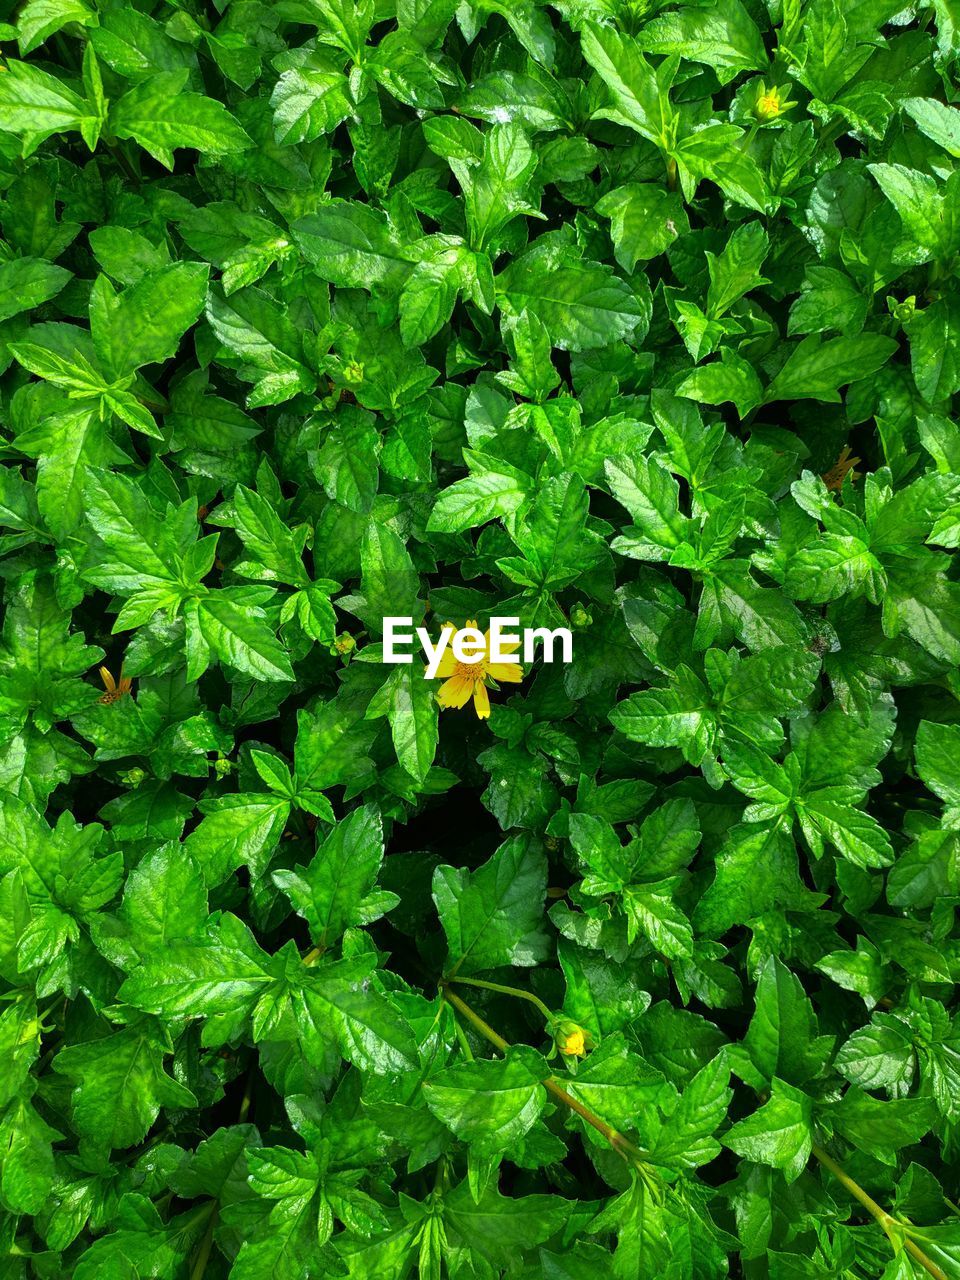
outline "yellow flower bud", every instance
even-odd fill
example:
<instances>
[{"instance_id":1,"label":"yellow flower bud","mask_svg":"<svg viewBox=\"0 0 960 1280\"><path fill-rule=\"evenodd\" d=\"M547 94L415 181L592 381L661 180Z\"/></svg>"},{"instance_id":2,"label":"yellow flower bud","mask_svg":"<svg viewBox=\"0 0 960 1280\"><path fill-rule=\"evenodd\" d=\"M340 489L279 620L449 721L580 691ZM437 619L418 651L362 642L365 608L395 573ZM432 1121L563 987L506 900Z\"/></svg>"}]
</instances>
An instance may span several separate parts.
<instances>
[{"instance_id":1,"label":"yellow flower bud","mask_svg":"<svg viewBox=\"0 0 960 1280\"><path fill-rule=\"evenodd\" d=\"M585 1052L585 1042L583 1030L578 1028L574 1031L570 1032L565 1036L561 1047L563 1052L572 1056L583 1056Z\"/></svg>"},{"instance_id":2,"label":"yellow flower bud","mask_svg":"<svg viewBox=\"0 0 960 1280\"><path fill-rule=\"evenodd\" d=\"M590 1033L571 1019L563 1018L553 1024L552 1031L555 1043L560 1052L566 1057L576 1058L584 1056L589 1049L593 1047L593 1042Z\"/></svg>"}]
</instances>

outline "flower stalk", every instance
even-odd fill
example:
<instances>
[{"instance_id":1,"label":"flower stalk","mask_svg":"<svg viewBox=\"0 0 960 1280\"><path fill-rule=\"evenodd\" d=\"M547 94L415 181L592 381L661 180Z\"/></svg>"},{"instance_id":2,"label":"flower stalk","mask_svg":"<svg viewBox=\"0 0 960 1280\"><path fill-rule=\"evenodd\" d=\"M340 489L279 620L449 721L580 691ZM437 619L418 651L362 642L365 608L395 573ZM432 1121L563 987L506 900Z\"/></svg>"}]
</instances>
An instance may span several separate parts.
<instances>
[{"instance_id":1,"label":"flower stalk","mask_svg":"<svg viewBox=\"0 0 960 1280\"><path fill-rule=\"evenodd\" d=\"M815 1144L812 1149L812 1154L823 1167L830 1171L833 1175L858 1202L870 1213L894 1244L899 1236L907 1253L936 1280L949 1280L945 1272L904 1232L903 1225L885 1210L826 1152Z\"/></svg>"},{"instance_id":2,"label":"flower stalk","mask_svg":"<svg viewBox=\"0 0 960 1280\"><path fill-rule=\"evenodd\" d=\"M523 999L535 1005L549 1022L554 1016L550 1009L533 993L514 987L485 980L459 977L450 977L447 981L489 990Z\"/></svg>"},{"instance_id":3,"label":"flower stalk","mask_svg":"<svg viewBox=\"0 0 960 1280\"><path fill-rule=\"evenodd\" d=\"M563 1088L553 1077L548 1077L541 1082L552 1096L577 1114L605 1138L611 1147L629 1163L642 1164L645 1159L645 1153ZM440 984L443 997L472 1025L474 1029L503 1054L512 1046L502 1037L453 990L447 980Z\"/></svg>"}]
</instances>

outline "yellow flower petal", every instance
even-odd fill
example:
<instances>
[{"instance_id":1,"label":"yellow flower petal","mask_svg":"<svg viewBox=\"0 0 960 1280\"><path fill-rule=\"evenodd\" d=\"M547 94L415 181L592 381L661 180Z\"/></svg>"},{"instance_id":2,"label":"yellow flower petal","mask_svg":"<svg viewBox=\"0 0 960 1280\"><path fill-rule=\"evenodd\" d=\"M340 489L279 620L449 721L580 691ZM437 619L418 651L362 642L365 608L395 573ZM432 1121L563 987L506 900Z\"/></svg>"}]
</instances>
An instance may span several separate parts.
<instances>
[{"instance_id":1,"label":"yellow flower petal","mask_svg":"<svg viewBox=\"0 0 960 1280\"><path fill-rule=\"evenodd\" d=\"M437 668L435 678L444 678L454 675L458 663L449 647L444 651Z\"/></svg>"},{"instance_id":2,"label":"yellow flower petal","mask_svg":"<svg viewBox=\"0 0 960 1280\"><path fill-rule=\"evenodd\" d=\"M470 698L475 683L462 676L452 676L441 686L438 692L438 700L441 706L447 708L462 708Z\"/></svg>"},{"instance_id":3,"label":"yellow flower petal","mask_svg":"<svg viewBox=\"0 0 960 1280\"><path fill-rule=\"evenodd\" d=\"M490 702L486 686L482 683L477 683L474 687L473 694L474 704L477 715L480 719L488 718L490 714Z\"/></svg>"},{"instance_id":4,"label":"yellow flower petal","mask_svg":"<svg viewBox=\"0 0 960 1280\"><path fill-rule=\"evenodd\" d=\"M498 682L517 683L521 682L523 678L523 672L521 664L494 663L486 665L486 672Z\"/></svg>"}]
</instances>

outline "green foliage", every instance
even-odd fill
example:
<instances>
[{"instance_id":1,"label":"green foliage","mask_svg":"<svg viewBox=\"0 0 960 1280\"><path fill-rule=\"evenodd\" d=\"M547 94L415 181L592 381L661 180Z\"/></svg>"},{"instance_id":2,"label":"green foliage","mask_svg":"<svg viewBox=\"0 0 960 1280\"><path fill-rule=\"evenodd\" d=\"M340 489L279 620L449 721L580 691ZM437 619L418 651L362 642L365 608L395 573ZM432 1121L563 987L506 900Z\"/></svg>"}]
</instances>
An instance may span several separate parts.
<instances>
[{"instance_id":1,"label":"green foliage","mask_svg":"<svg viewBox=\"0 0 960 1280\"><path fill-rule=\"evenodd\" d=\"M444 1280L960 1279L960 927L960 432L960 11L952 0L550 0L149 0L25 0L0 14L0 312L0 1280ZM441 709L421 666L382 663L385 615L429 629L499 616L575 633L572 663L530 663L521 683L490 683L491 716Z\"/></svg>"}]
</instances>

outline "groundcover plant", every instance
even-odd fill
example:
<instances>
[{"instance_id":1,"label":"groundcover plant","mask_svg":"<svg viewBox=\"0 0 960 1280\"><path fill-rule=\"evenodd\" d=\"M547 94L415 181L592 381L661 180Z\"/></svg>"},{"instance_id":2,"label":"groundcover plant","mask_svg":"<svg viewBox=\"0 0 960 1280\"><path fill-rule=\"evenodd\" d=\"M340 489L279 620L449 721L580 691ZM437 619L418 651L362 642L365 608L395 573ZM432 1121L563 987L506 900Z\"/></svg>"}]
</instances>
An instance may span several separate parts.
<instances>
[{"instance_id":1,"label":"groundcover plant","mask_svg":"<svg viewBox=\"0 0 960 1280\"><path fill-rule=\"evenodd\" d=\"M0 1277L83 1280L512 1277L549 1280L960 1277L960 1026L955 1017L960 889L960 438L950 413L960 382L959 12L951 0L709 0L704 4L629 0L224 0L224 4L34 0L5 8L0 79L1 561L5 615L0 654ZM386 615L441 633L500 616L574 633L572 662L423 666L382 661Z\"/></svg>"}]
</instances>

